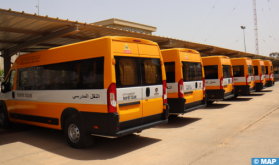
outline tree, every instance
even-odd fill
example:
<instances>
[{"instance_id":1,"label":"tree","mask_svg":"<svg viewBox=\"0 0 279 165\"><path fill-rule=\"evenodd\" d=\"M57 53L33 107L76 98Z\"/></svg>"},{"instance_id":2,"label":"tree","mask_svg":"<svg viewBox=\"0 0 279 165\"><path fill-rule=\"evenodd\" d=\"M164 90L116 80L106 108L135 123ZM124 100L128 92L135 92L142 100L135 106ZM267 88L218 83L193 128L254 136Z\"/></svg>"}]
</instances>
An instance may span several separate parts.
<instances>
[{"instance_id":1,"label":"tree","mask_svg":"<svg viewBox=\"0 0 279 165\"><path fill-rule=\"evenodd\" d=\"M279 52L273 52L268 55L271 57L279 58Z\"/></svg>"},{"instance_id":2,"label":"tree","mask_svg":"<svg viewBox=\"0 0 279 165\"><path fill-rule=\"evenodd\" d=\"M0 70L0 82L3 82L4 80L4 70Z\"/></svg>"}]
</instances>

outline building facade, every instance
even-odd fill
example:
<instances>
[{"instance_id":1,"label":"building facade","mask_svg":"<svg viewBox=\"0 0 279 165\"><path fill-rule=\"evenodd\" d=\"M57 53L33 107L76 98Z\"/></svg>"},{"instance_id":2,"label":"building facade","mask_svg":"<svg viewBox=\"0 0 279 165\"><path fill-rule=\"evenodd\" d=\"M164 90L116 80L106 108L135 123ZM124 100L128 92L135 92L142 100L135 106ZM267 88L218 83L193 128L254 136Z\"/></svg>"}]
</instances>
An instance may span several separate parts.
<instances>
[{"instance_id":1,"label":"building facade","mask_svg":"<svg viewBox=\"0 0 279 165\"><path fill-rule=\"evenodd\" d=\"M97 22L91 23L98 26L102 25L100 26L111 28L133 32L144 34L148 34L150 35L157 30L157 28L149 25L146 25L138 23L128 21L115 18L111 18L113 19L109 19Z\"/></svg>"}]
</instances>

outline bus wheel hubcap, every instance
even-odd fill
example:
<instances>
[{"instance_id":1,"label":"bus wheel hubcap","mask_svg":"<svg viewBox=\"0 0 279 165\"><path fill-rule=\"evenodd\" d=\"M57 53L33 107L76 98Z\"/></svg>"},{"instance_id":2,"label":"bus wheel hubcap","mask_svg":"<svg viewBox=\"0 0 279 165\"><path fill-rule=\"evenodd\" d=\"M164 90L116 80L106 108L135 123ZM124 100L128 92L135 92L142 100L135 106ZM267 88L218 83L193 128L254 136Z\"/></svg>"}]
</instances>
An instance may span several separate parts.
<instances>
[{"instance_id":1,"label":"bus wheel hubcap","mask_svg":"<svg viewBox=\"0 0 279 165\"><path fill-rule=\"evenodd\" d=\"M78 142L80 137L80 133L79 129L75 124L71 124L68 129L68 134L69 138L73 143L77 143Z\"/></svg>"}]
</instances>

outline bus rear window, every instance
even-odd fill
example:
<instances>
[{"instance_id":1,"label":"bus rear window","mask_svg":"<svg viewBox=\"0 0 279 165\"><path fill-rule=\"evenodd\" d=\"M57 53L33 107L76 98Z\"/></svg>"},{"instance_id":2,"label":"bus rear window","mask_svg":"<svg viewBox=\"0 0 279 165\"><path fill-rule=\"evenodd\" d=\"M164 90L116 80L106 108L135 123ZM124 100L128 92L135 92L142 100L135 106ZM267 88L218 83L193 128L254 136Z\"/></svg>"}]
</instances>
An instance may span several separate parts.
<instances>
[{"instance_id":1,"label":"bus rear window","mask_svg":"<svg viewBox=\"0 0 279 165\"><path fill-rule=\"evenodd\" d=\"M265 66L265 74L268 74L268 66Z\"/></svg>"},{"instance_id":2,"label":"bus rear window","mask_svg":"<svg viewBox=\"0 0 279 165\"><path fill-rule=\"evenodd\" d=\"M218 79L218 65L213 65L209 66L204 66L205 75L205 79Z\"/></svg>"},{"instance_id":3,"label":"bus rear window","mask_svg":"<svg viewBox=\"0 0 279 165\"><path fill-rule=\"evenodd\" d=\"M165 67L167 80L167 83L171 83L175 82L175 62L166 62L164 63Z\"/></svg>"},{"instance_id":4,"label":"bus rear window","mask_svg":"<svg viewBox=\"0 0 279 165\"><path fill-rule=\"evenodd\" d=\"M161 66L160 59L158 58L140 58L142 78L142 85L155 85L162 84L162 77Z\"/></svg>"},{"instance_id":5,"label":"bus rear window","mask_svg":"<svg viewBox=\"0 0 279 165\"><path fill-rule=\"evenodd\" d=\"M230 78L231 76L231 66L229 65L223 65L223 78Z\"/></svg>"},{"instance_id":6,"label":"bus rear window","mask_svg":"<svg viewBox=\"0 0 279 165\"><path fill-rule=\"evenodd\" d=\"M254 66L254 69L255 75L259 75L258 72L258 66Z\"/></svg>"},{"instance_id":7,"label":"bus rear window","mask_svg":"<svg viewBox=\"0 0 279 165\"><path fill-rule=\"evenodd\" d=\"M233 66L233 76L236 77L244 77L244 65L241 65L237 66Z\"/></svg>"},{"instance_id":8,"label":"bus rear window","mask_svg":"<svg viewBox=\"0 0 279 165\"><path fill-rule=\"evenodd\" d=\"M201 63L187 62L182 62L183 64L183 81L195 81L202 80L202 68Z\"/></svg>"},{"instance_id":9,"label":"bus rear window","mask_svg":"<svg viewBox=\"0 0 279 165\"><path fill-rule=\"evenodd\" d=\"M265 68L266 67L262 66L261 67L262 74L265 74Z\"/></svg>"},{"instance_id":10,"label":"bus rear window","mask_svg":"<svg viewBox=\"0 0 279 165\"><path fill-rule=\"evenodd\" d=\"M253 76L254 75L253 70L253 66L252 65L248 65L248 74L249 76Z\"/></svg>"},{"instance_id":11,"label":"bus rear window","mask_svg":"<svg viewBox=\"0 0 279 165\"><path fill-rule=\"evenodd\" d=\"M136 86L140 86L141 84L141 77L140 72L139 59L134 57L115 57L116 61L115 67L116 73L116 87L125 87Z\"/></svg>"},{"instance_id":12,"label":"bus rear window","mask_svg":"<svg viewBox=\"0 0 279 165\"><path fill-rule=\"evenodd\" d=\"M149 58L127 57L119 57L115 56L116 62L115 68L116 72L116 87L119 88L136 86L149 85L153 85L162 84L162 75L160 59L158 58Z\"/></svg>"}]
</instances>

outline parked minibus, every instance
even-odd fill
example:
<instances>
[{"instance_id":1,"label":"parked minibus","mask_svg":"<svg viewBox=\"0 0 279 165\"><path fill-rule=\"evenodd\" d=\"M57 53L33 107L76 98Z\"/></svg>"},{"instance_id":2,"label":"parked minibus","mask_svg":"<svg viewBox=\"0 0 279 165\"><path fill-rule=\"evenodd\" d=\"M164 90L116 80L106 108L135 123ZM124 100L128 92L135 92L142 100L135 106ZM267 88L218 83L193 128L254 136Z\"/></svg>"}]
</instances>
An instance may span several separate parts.
<instances>
[{"instance_id":1,"label":"parked minibus","mask_svg":"<svg viewBox=\"0 0 279 165\"><path fill-rule=\"evenodd\" d=\"M266 83L266 87L270 87L274 85L274 74L273 65L271 61L270 60L266 60L264 61L265 69Z\"/></svg>"},{"instance_id":2,"label":"parked minibus","mask_svg":"<svg viewBox=\"0 0 279 165\"><path fill-rule=\"evenodd\" d=\"M167 91L165 69L160 50L157 43L148 40L125 37L108 37L100 38L23 55L18 57L11 68L5 80L1 85L2 92L0 96L1 100L0 114L1 118L0 123L1 128L7 128L11 122L15 122L45 127L60 130L64 130L69 145L75 148L80 148L92 145L93 140L91 135L114 138L141 131L168 122L168 116Z\"/></svg>"},{"instance_id":3,"label":"parked minibus","mask_svg":"<svg viewBox=\"0 0 279 165\"><path fill-rule=\"evenodd\" d=\"M231 61L229 57L225 56L210 56L208 57L202 57L202 62L204 66L205 78L205 85L207 97L207 103L211 105L214 101L218 101L228 99L234 97L233 78L233 74Z\"/></svg>"},{"instance_id":4,"label":"parked minibus","mask_svg":"<svg viewBox=\"0 0 279 165\"><path fill-rule=\"evenodd\" d=\"M266 81L265 76L265 70L264 63L262 59L253 59L252 62L254 70L255 78L255 88L257 92L260 91L265 88Z\"/></svg>"},{"instance_id":5,"label":"parked minibus","mask_svg":"<svg viewBox=\"0 0 279 165\"><path fill-rule=\"evenodd\" d=\"M167 49L161 51L163 58L166 71L167 81L167 97L168 97L167 101L170 107L169 114L174 116L195 110L199 108L202 108L206 106L206 100L204 84L205 80L204 79L204 72L202 63L201 58L199 52L190 49L180 48L173 49Z\"/></svg>"},{"instance_id":6,"label":"parked minibus","mask_svg":"<svg viewBox=\"0 0 279 165\"><path fill-rule=\"evenodd\" d=\"M231 59L232 66L233 68L234 86L235 97L237 97L239 95L246 94L250 94L250 93L255 91L254 73L253 72L252 60L249 58L233 58L235 59Z\"/></svg>"}]
</instances>

